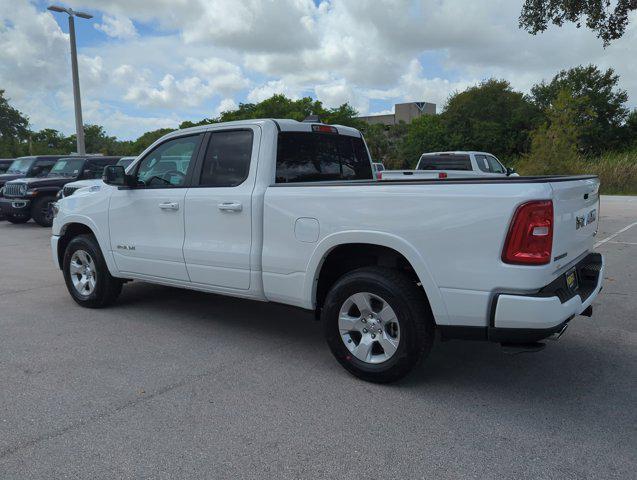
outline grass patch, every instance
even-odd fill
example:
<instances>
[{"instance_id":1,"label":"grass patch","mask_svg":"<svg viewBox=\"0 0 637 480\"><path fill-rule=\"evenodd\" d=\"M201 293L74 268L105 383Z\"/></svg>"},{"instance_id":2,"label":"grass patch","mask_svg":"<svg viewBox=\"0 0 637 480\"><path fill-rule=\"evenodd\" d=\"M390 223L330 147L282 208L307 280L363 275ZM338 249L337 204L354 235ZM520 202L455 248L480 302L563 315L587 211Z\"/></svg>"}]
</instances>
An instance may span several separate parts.
<instances>
[{"instance_id":1,"label":"grass patch","mask_svg":"<svg viewBox=\"0 0 637 480\"><path fill-rule=\"evenodd\" d=\"M545 167L538 171L538 165L526 158L514 162L520 175L555 174L589 174L596 175L600 178L602 194L637 195L637 148L628 151L620 152L609 152L597 157L586 157L571 159L567 161L559 162L555 169Z\"/></svg>"}]
</instances>

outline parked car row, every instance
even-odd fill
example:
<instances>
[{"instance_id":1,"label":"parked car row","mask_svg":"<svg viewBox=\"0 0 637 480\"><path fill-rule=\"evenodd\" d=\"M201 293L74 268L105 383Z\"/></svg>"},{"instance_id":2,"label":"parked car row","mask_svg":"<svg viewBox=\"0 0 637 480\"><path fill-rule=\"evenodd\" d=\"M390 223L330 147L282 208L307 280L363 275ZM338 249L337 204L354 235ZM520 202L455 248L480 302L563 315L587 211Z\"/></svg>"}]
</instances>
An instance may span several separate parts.
<instances>
[{"instance_id":1,"label":"parked car row","mask_svg":"<svg viewBox=\"0 0 637 480\"><path fill-rule=\"evenodd\" d=\"M135 157L128 157L93 155L56 156L36 156L22 157L11 161L4 173L0 174L0 218L16 224L25 223L32 218L38 224L45 227L51 227L53 218L51 206L61 194L67 196L79 188L100 183L105 166L119 164L130 164ZM79 183L79 185L66 187L71 183Z\"/></svg>"}]
</instances>

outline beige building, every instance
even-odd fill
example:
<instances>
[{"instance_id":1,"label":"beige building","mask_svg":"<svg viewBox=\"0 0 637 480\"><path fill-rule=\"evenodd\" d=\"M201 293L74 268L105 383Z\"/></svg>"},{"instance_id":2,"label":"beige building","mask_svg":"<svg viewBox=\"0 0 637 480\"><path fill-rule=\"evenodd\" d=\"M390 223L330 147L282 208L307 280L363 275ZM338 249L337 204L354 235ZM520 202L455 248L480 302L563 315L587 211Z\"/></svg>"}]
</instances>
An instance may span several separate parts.
<instances>
[{"instance_id":1,"label":"beige building","mask_svg":"<svg viewBox=\"0 0 637 480\"><path fill-rule=\"evenodd\" d=\"M413 119L426 114L432 115L436 115L436 104L425 102L411 102L407 103L395 104L395 113L391 114L364 116L358 118L368 123L373 124L394 125L401 122L410 123Z\"/></svg>"}]
</instances>

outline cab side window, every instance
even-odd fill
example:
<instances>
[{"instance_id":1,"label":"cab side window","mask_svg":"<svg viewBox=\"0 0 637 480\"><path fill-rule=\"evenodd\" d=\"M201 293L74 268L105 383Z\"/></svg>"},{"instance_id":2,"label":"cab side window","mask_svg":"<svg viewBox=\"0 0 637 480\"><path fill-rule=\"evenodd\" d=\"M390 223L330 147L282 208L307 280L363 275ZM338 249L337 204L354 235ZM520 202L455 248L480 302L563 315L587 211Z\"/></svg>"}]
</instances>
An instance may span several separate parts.
<instances>
[{"instance_id":1,"label":"cab side window","mask_svg":"<svg viewBox=\"0 0 637 480\"><path fill-rule=\"evenodd\" d=\"M194 160L200 140L200 134L195 136L181 137L169 140L161 144L144 157L140 163L137 172L137 177L139 185L144 187L151 188L181 187L185 185L190 166L194 164Z\"/></svg>"},{"instance_id":2,"label":"cab side window","mask_svg":"<svg viewBox=\"0 0 637 480\"><path fill-rule=\"evenodd\" d=\"M242 184L248 176L252 152L253 136L252 130L232 130L212 132L206 152L199 184L200 186L215 187L233 187Z\"/></svg>"},{"instance_id":3,"label":"cab side window","mask_svg":"<svg viewBox=\"0 0 637 480\"><path fill-rule=\"evenodd\" d=\"M37 161L37 159L32 168L31 175L35 177L43 177L47 175L52 168L56 161L47 160L43 160Z\"/></svg>"},{"instance_id":4,"label":"cab side window","mask_svg":"<svg viewBox=\"0 0 637 480\"><path fill-rule=\"evenodd\" d=\"M482 172L491 173L492 173L491 167L487 159L486 155L475 155L476 162L478 167Z\"/></svg>"},{"instance_id":5,"label":"cab side window","mask_svg":"<svg viewBox=\"0 0 637 480\"><path fill-rule=\"evenodd\" d=\"M103 160L90 160L86 162L84 169L82 177L85 179L94 179L101 178L103 170L106 165Z\"/></svg>"},{"instance_id":6,"label":"cab side window","mask_svg":"<svg viewBox=\"0 0 637 480\"><path fill-rule=\"evenodd\" d=\"M503 174L506 173L506 170L500 162L492 156L487 156L487 161L489 162L490 168L493 173L499 173Z\"/></svg>"}]
</instances>

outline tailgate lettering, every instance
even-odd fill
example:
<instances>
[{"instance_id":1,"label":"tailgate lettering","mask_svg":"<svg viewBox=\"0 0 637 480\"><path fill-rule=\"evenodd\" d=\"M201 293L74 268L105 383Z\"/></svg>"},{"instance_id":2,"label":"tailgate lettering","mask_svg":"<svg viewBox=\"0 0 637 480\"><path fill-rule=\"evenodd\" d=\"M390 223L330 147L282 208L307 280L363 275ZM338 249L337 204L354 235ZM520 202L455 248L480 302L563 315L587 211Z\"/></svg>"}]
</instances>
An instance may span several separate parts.
<instances>
[{"instance_id":1,"label":"tailgate lettering","mask_svg":"<svg viewBox=\"0 0 637 480\"><path fill-rule=\"evenodd\" d=\"M577 230L586 226L596 221L596 209L592 209L587 215L580 216L576 216L576 230Z\"/></svg>"}]
</instances>

